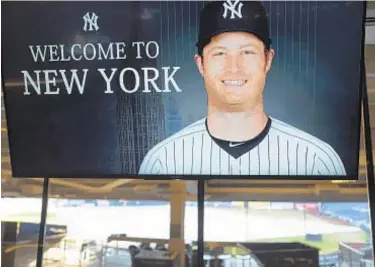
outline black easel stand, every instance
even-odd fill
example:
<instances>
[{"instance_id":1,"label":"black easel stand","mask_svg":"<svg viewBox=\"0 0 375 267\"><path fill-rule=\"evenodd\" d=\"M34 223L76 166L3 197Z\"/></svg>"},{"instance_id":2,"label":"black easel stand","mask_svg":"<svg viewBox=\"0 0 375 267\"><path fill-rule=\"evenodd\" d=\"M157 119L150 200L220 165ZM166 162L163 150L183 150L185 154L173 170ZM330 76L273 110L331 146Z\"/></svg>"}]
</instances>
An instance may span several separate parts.
<instances>
[{"instance_id":1,"label":"black easel stand","mask_svg":"<svg viewBox=\"0 0 375 267\"><path fill-rule=\"evenodd\" d=\"M197 267L204 267L204 215L204 207L205 187L205 181L203 180L199 180L198 183L198 241L197 262Z\"/></svg>"},{"instance_id":2,"label":"black easel stand","mask_svg":"<svg viewBox=\"0 0 375 267\"><path fill-rule=\"evenodd\" d=\"M45 241L46 223L47 214L48 202L49 181L49 178L44 178L43 186L42 205L41 218L39 230L38 243L37 254L36 263L36 267L42 267L43 265L43 257Z\"/></svg>"},{"instance_id":3,"label":"black easel stand","mask_svg":"<svg viewBox=\"0 0 375 267\"><path fill-rule=\"evenodd\" d=\"M374 172L374 168L372 148L370 117L368 101L368 95L366 83L366 77L365 66L364 69L363 73L364 73L362 88L363 91L362 94L363 122L365 138L366 161L367 177L368 198L370 210L370 215L372 238L372 245L373 255L375 258L375 185Z\"/></svg>"}]
</instances>

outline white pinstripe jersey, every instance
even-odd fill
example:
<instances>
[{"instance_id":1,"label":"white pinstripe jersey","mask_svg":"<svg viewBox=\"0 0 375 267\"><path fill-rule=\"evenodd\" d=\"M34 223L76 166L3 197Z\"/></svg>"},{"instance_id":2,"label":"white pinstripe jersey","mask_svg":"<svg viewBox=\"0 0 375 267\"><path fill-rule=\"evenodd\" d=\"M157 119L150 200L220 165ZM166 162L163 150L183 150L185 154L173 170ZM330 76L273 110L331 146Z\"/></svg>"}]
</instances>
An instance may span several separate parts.
<instances>
[{"instance_id":1,"label":"white pinstripe jersey","mask_svg":"<svg viewBox=\"0 0 375 267\"><path fill-rule=\"evenodd\" d=\"M154 174L165 175L320 175L347 175L344 166L340 158L331 146L313 136L273 118L267 135L253 148L238 157L233 157L215 142L206 129L205 118L190 125L153 147L146 155L140 167L139 174L150 175Z\"/></svg>"}]
</instances>

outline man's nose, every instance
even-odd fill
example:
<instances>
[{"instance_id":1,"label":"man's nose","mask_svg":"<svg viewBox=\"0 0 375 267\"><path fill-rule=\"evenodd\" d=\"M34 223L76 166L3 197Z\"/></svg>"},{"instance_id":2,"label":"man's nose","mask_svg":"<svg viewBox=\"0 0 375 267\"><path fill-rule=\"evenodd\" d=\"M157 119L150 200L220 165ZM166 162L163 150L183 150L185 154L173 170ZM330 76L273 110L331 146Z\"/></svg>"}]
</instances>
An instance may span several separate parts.
<instances>
[{"instance_id":1,"label":"man's nose","mask_svg":"<svg viewBox=\"0 0 375 267\"><path fill-rule=\"evenodd\" d=\"M241 66L241 61L239 57L235 55L234 55L229 58L229 62L230 66L229 65L230 70L234 73L238 72Z\"/></svg>"}]
</instances>

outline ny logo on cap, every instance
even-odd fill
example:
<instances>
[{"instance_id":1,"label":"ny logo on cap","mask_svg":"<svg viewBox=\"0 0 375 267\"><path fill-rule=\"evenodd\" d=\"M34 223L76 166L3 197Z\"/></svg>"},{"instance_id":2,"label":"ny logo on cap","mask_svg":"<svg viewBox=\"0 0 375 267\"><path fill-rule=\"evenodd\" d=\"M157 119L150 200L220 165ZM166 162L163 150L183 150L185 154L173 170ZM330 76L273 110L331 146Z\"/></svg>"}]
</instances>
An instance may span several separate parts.
<instances>
[{"instance_id":1,"label":"ny logo on cap","mask_svg":"<svg viewBox=\"0 0 375 267\"><path fill-rule=\"evenodd\" d=\"M229 11L231 12L230 19L234 19L236 15L238 18L242 18L242 12L241 12L243 5L244 4L239 1L241 0L236 0L230 1L232 0L227 0L227 1L223 3L224 9L223 18L227 18L228 14L228 10Z\"/></svg>"}]
</instances>

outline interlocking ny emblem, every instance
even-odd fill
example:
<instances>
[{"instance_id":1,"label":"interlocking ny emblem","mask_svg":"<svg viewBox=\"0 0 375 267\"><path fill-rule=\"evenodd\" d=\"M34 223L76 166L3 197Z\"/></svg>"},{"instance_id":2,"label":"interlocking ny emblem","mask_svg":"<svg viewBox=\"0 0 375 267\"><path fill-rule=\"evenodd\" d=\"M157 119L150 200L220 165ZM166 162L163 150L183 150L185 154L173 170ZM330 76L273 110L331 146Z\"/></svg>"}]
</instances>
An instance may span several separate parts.
<instances>
[{"instance_id":1,"label":"interlocking ny emblem","mask_svg":"<svg viewBox=\"0 0 375 267\"><path fill-rule=\"evenodd\" d=\"M98 20L98 16L93 12L92 12L90 17L90 12L87 12L83 17L84 21L84 25L83 30L86 31L97 31L99 28L97 20Z\"/></svg>"},{"instance_id":2,"label":"interlocking ny emblem","mask_svg":"<svg viewBox=\"0 0 375 267\"><path fill-rule=\"evenodd\" d=\"M230 19L234 19L236 15L238 18L242 18L242 12L241 12L243 5L244 4L239 1L241 0L227 0L227 1L223 3L223 5L225 9L223 14L223 18L227 18L228 13L229 11L231 12Z\"/></svg>"}]
</instances>

